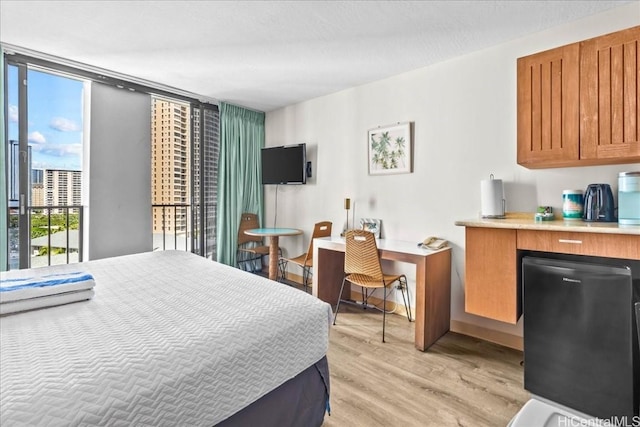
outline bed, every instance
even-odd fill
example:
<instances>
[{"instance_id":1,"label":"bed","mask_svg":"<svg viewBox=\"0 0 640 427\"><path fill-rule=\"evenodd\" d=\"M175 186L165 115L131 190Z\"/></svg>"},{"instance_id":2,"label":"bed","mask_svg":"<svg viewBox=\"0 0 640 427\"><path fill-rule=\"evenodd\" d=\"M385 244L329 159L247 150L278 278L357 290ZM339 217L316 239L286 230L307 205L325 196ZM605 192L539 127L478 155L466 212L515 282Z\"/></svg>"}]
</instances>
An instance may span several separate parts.
<instances>
[{"instance_id":1,"label":"bed","mask_svg":"<svg viewBox=\"0 0 640 427\"><path fill-rule=\"evenodd\" d=\"M329 400L329 375L326 355L331 314L330 305L296 289L179 250L130 255L69 265L45 267L47 273L87 272L95 278L95 296L90 300L7 315L0 317L0 426L149 425L231 426L262 425L321 426ZM1 273L1 280L26 277L35 271L21 270Z\"/></svg>"}]
</instances>

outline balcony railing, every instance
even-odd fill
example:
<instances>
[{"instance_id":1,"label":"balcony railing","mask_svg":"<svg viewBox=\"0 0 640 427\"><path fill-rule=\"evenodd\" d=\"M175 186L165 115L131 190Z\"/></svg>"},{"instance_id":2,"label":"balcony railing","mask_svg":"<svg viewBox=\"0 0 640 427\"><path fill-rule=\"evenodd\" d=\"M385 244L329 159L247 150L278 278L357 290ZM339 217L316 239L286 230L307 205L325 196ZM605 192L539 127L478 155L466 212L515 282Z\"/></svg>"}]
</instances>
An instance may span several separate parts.
<instances>
[{"instance_id":1,"label":"balcony railing","mask_svg":"<svg viewBox=\"0 0 640 427\"><path fill-rule=\"evenodd\" d=\"M8 207L9 219L9 269L20 269L20 256L30 256L30 267L48 266L58 264L68 264L83 261L83 251L84 207L80 205L70 205L66 206L30 206L26 208L30 219L29 242L29 249L20 251L19 209L15 207ZM191 204L162 204L152 205L152 213L154 229L153 234L153 250L168 250L173 249L191 251L213 257L215 256L215 216L215 203L209 203L202 206L196 205L195 212L199 216L202 208L206 219L204 224L193 218ZM192 228L195 228L196 235L192 236ZM194 219L195 227L191 226Z\"/></svg>"},{"instance_id":2,"label":"balcony railing","mask_svg":"<svg viewBox=\"0 0 640 427\"><path fill-rule=\"evenodd\" d=\"M192 205L184 203L166 204L152 204L153 232L153 250L183 250L192 252L211 259L215 259L216 253L216 226L215 222L216 202Z\"/></svg>"},{"instance_id":3,"label":"balcony railing","mask_svg":"<svg viewBox=\"0 0 640 427\"><path fill-rule=\"evenodd\" d=\"M29 250L20 251L20 232L18 225L19 209L15 207L9 207L9 253L10 269L19 269L19 261L21 254L30 256L30 267L47 266L57 264L68 264L83 261L83 219L84 207L80 205L62 205L60 206L30 206L26 208L30 219L29 242Z\"/></svg>"},{"instance_id":4,"label":"balcony railing","mask_svg":"<svg viewBox=\"0 0 640 427\"><path fill-rule=\"evenodd\" d=\"M188 204L152 204L153 232L153 251L171 249L191 251L190 236L191 220L191 206Z\"/></svg>"}]
</instances>

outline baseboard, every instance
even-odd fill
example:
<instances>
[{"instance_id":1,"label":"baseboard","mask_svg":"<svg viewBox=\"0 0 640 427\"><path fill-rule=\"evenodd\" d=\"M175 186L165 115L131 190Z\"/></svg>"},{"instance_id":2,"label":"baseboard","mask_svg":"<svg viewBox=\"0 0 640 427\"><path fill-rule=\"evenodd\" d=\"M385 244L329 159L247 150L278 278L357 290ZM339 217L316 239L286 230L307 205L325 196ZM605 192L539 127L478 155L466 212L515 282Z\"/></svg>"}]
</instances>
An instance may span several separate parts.
<instances>
[{"instance_id":1,"label":"baseboard","mask_svg":"<svg viewBox=\"0 0 640 427\"><path fill-rule=\"evenodd\" d=\"M490 329L480 326L452 319L450 322L450 331L470 336L517 350L523 351L523 337L503 332Z\"/></svg>"},{"instance_id":2,"label":"baseboard","mask_svg":"<svg viewBox=\"0 0 640 427\"><path fill-rule=\"evenodd\" d=\"M285 276L286 280L297 283L297 284L302 285L302 276L291 272L287 271Z\"/></svg>"}]
</instances>

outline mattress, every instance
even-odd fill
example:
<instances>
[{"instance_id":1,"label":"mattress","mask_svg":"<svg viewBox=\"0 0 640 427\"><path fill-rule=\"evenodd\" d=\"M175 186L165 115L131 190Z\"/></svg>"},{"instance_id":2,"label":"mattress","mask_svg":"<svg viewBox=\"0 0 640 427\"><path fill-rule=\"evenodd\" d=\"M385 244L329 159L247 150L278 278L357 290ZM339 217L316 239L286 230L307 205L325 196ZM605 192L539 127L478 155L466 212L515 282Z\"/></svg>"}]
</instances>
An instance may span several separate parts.
<instances>
[{"instance_id":1,"label":"mattress","mask_svg":"<svg viewBox=\"0 0 640 427\"><path fill-rule=\"evenodd\" d=\"M95 296L90 300L0 317L0 425L150 425L213 425L227 418L321 360L327 353L331 306L297 289L180 251L165 251L133 255L46 268L51 273L83 270L95 277ZM3 272L0 279L29 276L30 271Z\"/></svg>"},{"instance_id":2,"label":"mattress","mask_svg":"<svg viewBox=\"0 0 640 427\"><path fill-rule=\"evenodd\" d=\"M215 427L222 427L275 426L279 427L290 426L319 427L323 425L325 416L327 412L326 398L329 394L329 374L327 356L298 375L218 424Z\"/></svg>"}]
</instances>

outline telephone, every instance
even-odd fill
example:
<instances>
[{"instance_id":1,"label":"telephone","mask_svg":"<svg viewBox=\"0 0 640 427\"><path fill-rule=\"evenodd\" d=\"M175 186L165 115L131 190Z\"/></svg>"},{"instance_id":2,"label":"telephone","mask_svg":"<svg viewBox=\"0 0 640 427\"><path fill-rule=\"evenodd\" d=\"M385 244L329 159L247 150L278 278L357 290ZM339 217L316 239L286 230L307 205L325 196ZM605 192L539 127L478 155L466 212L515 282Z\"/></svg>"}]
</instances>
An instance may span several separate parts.
<instances>
[{"instance_id":1,"label":"telephone","mask_svg":"<svg viewBox=\"0 0 640 427\"><path fill-rule=\"evenodd\" d=\"M435 250L441 249L448 246L448 241L439 237L431 236L432 237L427 237L423 242L419 244L420 247L428 249Z\"/></svg>"}]
</instances>

